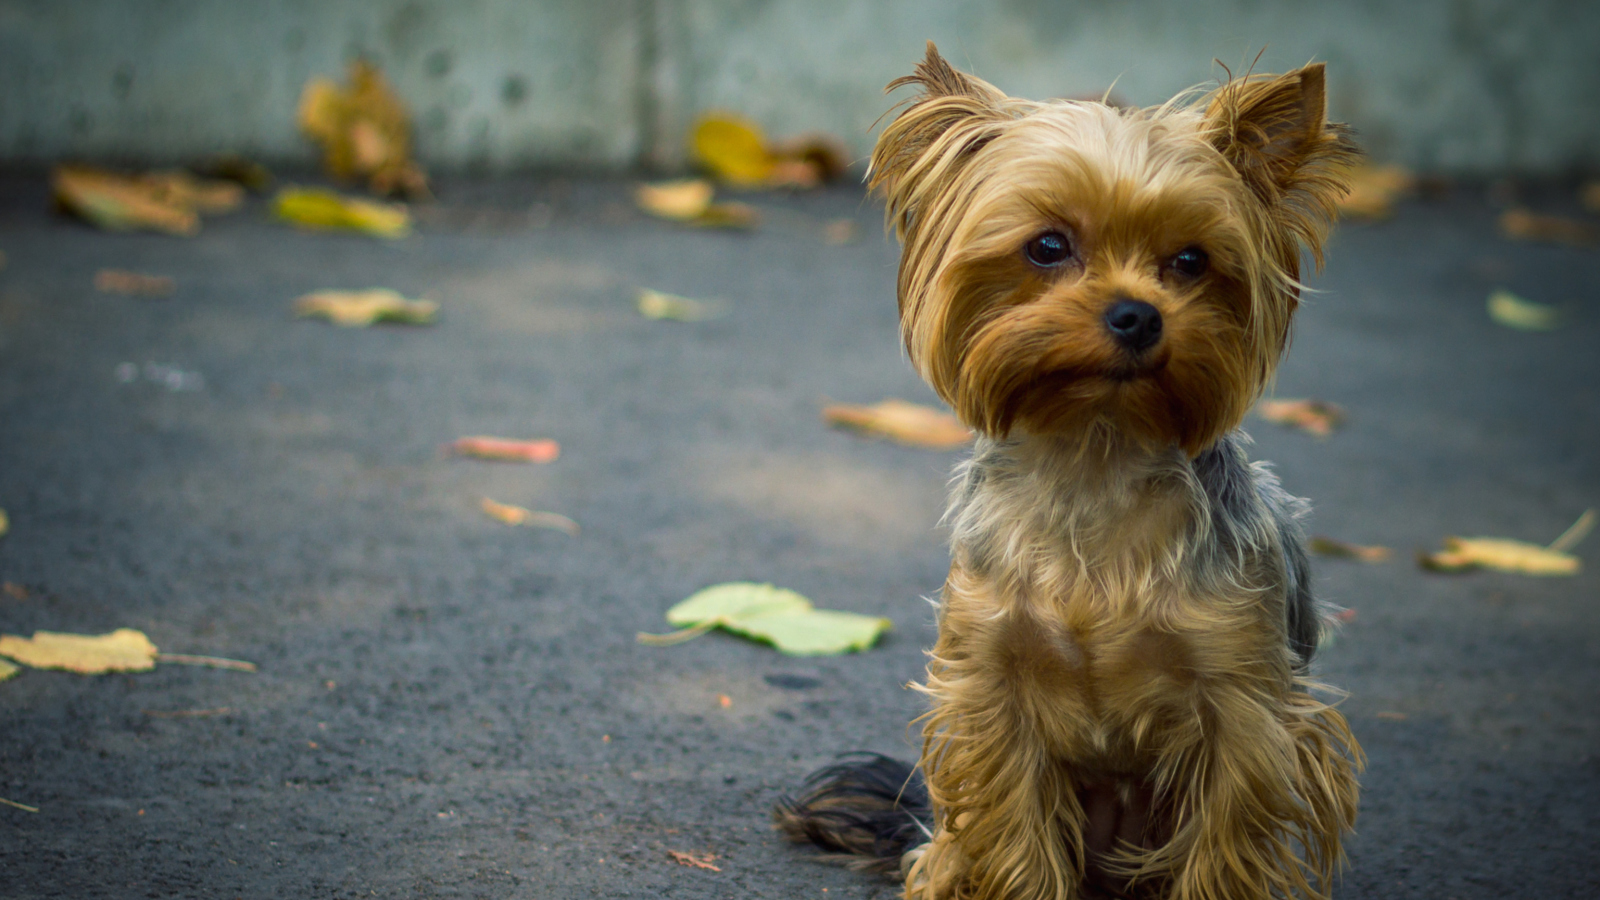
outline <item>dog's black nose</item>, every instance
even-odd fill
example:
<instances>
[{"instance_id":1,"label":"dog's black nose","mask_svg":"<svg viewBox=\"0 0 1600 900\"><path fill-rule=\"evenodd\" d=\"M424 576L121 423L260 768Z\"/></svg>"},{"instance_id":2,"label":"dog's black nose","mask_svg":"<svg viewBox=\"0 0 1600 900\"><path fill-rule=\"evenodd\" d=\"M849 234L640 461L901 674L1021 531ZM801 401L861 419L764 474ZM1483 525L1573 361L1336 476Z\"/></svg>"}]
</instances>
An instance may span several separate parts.
<instances>
[{"instance_id":1,"label":"dog's black nose","mask_svg":"<svg viewBox=\"0 0 1600 900\"><path fill-rule=\"evenodd\" d=\"M1132 300L1121 300L1110 307L1105 313L1104 320L1115 339L1126 348L1135 352L1142 351L1152 346L1159 340L1162 330L1162 320L1159 310L1149 303Z\"/></svg>"}]
</instances>

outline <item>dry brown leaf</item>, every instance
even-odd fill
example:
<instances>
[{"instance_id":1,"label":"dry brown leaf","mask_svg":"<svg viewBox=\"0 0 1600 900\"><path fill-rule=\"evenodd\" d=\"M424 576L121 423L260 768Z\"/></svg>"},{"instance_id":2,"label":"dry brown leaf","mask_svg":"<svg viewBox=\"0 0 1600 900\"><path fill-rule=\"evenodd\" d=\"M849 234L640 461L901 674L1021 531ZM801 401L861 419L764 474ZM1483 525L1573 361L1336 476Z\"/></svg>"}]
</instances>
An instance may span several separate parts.
<instances>
[{"instance_id":1,"label":"dry brown leaf","mask_svg":"<svg viewBox=\"0 0 1600 900\"><path fill-rule=\"evenodd\" d=\"M1293 426L1320 437L1326 437L1345 420L1344 410L1336 404L1316 399L1267 399L1259 402L1256 409L1257 414L1271 422Z\"/></svg>"},{"instance_id":2,"label":"dry brown leaf","mask_svg":"<svg viewBox=\"0 0 1600 900\"><path fill-rule=\"evenodd\" d=\"M1369 563L1381 562L1390 558L1393 551L1387 547L1358 545L1323 536L1313 536L1310 540L1310 548L1320 555L1338 558L1347 558Z\"/></svg>"},{"instance_id":3,"label":"dry brown leaf","mask_svg":"<svg viewBox=\"0 0 1600 900\"><path fill-rule=\"evenodd\" d=\"M1574 575L1581 570L1581 561L1567 552L1587 535L1596 521L1595 509L1586 511L1570 528L1548 546L1541 546L1504 538L1468 538L1448 537L1444 539L1445 549L1436 553L1419 555L1419 564L1436 571L1455 572L1476 568L1489 568L1501 571L1541 576Z\"/></svg>"},{"instance_id":4,"label":"dry brown leaf","mask_svg":"<svg viewBox=\"0 0 1600 900\"><path fill-rule=\"evenodd\" d=\"M888 438L905 444L940 449L958 447L974 439L973 432L950 413L937 409L891 398L869 406L835 404L824 407L822 415L826 423Z\"/></svg>"},{"instance_id":5,"label":"dry brown leaf","mask_svg":"<svg viewBox=\"0 0 1600 900\"><path fill-rule=\"evenodd\" d=\"M1593 224L1566 217L1535 214L1525 209L1515 208L1506 211L1500 218L1500 227L1503 234L1514 239L1568 244L1585 247L1600 241L1600 229Z\"/></svg>"},{"instance_id":6,"label":"dry brown leaf","mask_svg":"<svg viewBox=\"0 0 1600 900\"><path fill-rule=\"evenodd\" d=\"M810 187L839 179L847 173L849 165L849 151L842 141L830 134L815 132L773 143L770 148L771 154L780 161L778 166L802 166L806 171L803 175L799 168L792 169L795 186ZM776 182L776 171L771 181Z\"/></svg>"},{"instance_id":7,"label":"dry brown leaf","mask_svg":"<svg viewBox=\"0 0 1600 900\"><path fill-rule=\"evenodd\" d=\"M559 530L571 535L577 535L581 527L573 520L563 515L551 512L530 510L526 508L509 504L503 504L488 498L482 498L480 508L489 516L505 524L516 526L521 525Z\"/></svg>"},{"instance_id":8,"label":"dry brown leaf","mask_svg":"<svg viewBox=\"0 0 1600 900\"><path fill-rule=\"evenodd\" d=\"M155 193L174 203L188 206L203 214L217 214L235 210L243 203L244 193L242 186L232 182L215 179L204 179L182 170L169 170L149 173L138 177L140 181L150 186Z\"/></svg>"},{"instance_id":9,"label":"dry brown leaf","mask_svg":"<svg viewBox=\"0 0 1600 900\"><path fill-rule=\"evenodd\" d=\"M97 636L38 631L30 639L8 634L0 636L0 655L34 668L66 670L83 674L99 674L122 671L135 672L152 670L156 664L157 649L141 631L125 628Z\"/></svg>"},{"instance_id":10,"label":"dry brown leaf","mask_svg":"<svg viewBox=\"0 0 1600 900\"><path fill-rule=\"evenodd\" d=\"M198 211L194 206L168 195L159 188L135 176L126 176L87 167L61 165L52 172L52 190L56 203L63 209L99 227L113 231L152 230L183 236L192 236L198 232L200 225Z\"/></svg>"},{"instance_id":11,"label":"dry brown leaf","mask_svg":"<svg viewBox=\"0 0 1600 900\"><path fill-rule=\"evenodd\" d=\"M718 857L712 853L696 854L682 851L668 850L670 857L680 865L689 866L701 869L720 872L721 868L713 864Z\"/></svg>"},{"instance_id":12,"label":"dry brown leaf","mask_svg":"<svg viewBox=\"0 0 1600 900\"><path fill-rule=\"evenodd\" d=\"M512 439L478 435L459 438L444 447L447 453L491 460L534 463L548 463L556 460L560 453L559 443L551 439Z\"/></svg>"},{"instance_id":13,"label":"dry brown leaf","mask_svg":"<svg viewBox=\"0 0 1600 900\"><path fill-rule=\"evenodd\" d=\"M324 147L324 163L330 174L339 179L366 178L370 189L380 196L398 195L417 199L429 196L426 175L410 157L410 119L405 107L376 66L359 59L350 64L348 87L340 87L328 78L313 78L303 90L296 119L302 131Z\"/></svg>"},{"instance_id":14,"label":"dry brown leaf","mask_svg":"<svg viewBox=\"0 0 1600 900\"><path fill-rule=\"evenodd\" d=\"M349 327L363 327L379 322L395 322L409 324L430 324L438 311L438 304L428 300L408 300L392 289L374 288L363 291L325 291L308 294L296 299L294 306L296 315L304 317L322 317L340 326Z\"/></svg>"},{"instance_id":15,"label":"dry brown leaf","mask_svg":"<svg viewBox=\"0 0 1600 900\"><path fill-rule=\"evenodd\" d=\"M1350 191L1337 201L1339 212L1345 216L1355 218L1380 219L1391 215L1394 200L1415 188L1416 179L1409 171L1398 165L1379 166L1356 166L1350 174L1351 184Z\"/></svg>"},{"instance_id":16,"label":"dry brown leaf","mask_svg":"<svg viewBox=\"0 0 1600 900\"><path fill-rule=\"evenodd\" d=\"M29 591L25 585L15 582L7 581L0 585L0 593L14 600L26 600L30 595ZM0 518L3 518L3 511L0 511Z\"/></svg>"},{"instance_id":17,"label":"dry brown leaf","mask_svg":"<svg viewBox=\"0 0 1600 900\"><path fill-rule=\"evenodd\" d=\"M105 269L97 272L94 279L94 287L101 292L151 296L166 296L171 294L176 286L173 277L146 274L124 270Z\"/></svg>"}]
</instances>

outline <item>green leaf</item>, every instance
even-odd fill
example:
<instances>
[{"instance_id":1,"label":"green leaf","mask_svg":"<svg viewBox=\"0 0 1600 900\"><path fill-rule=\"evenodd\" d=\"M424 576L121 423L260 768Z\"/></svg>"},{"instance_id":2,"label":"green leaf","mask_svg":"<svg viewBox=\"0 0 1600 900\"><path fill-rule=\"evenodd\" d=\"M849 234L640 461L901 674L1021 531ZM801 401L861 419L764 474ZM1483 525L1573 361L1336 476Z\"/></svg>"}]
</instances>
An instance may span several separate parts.
<instances>
[{"instance_id":1,"label":"green leaf","mask_svg":"<svg viewBox=\"0 0 1600 900\"><path fill-rule=\"evenodd\" d=\"M788 655L831 655L868 648L893 624L888 619L832 610L818 610L801 594L767 584L735 582L705 588L668 610L668 622L685 630L668 635L639 635L640 642L659 645L677 643L718 627L771 645Z\"/></svg>"}]
</instances>

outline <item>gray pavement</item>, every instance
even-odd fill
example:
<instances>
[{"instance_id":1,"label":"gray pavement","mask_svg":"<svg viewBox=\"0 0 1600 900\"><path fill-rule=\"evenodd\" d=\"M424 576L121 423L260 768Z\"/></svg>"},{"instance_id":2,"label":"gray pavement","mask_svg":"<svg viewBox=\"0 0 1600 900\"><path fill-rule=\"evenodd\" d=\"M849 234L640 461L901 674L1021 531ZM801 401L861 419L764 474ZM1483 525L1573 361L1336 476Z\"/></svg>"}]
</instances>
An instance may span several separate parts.
<instances>
[{"instance_id":1,"label":"gray pavement","mask_svg":"<svg viewBox=\"0 0 1600 900\"><path fill-rule=\"evenodd\" d=\"M0 897L51 897L890 897L890 886L813 862L767 829L771 800L839 750L870 749L910 757L918 697L901 686L919 673L947 556L936 523L953 454L904 448L824 428L817 415L823 401L930 400L898 348L892 292L896 249L879 235L879 208L853 187L797 197L756 196L769 225L753 235L695 231L649 220L630 209L627 182L539 180L444 184L442 206L403 242L299 233L268 220L260 201L189 239L100 233L49 213L43 178L12 173L0 186L0 503L12 520L0 550L1 631L144 629L163 650L254 660L257 674L167 665L145 674L92 677L29 670L0 688L0 796L40 810L0 807ZM1356 615L1320 658L1318 674L1351 692L1344 707L1371 758L1350 866L1335 895L1348 898L1586 898L1600 893L1600 538L1578 548L1591 565L1575 579L1423 573L1410 556L1452 533L1550 540L1600 497L1600 307L1593 278L1600 251L1507 242L1483 189L1461 188L1445 199L1404 204L1392 221L1343 228L1278 383L1279 395L1324 397L1349 409L1349 425L1326 440L1252 420L1257 452L1316 505L1312 531L1398 550L1387 564L1318 560L1317 591ZM670 649L638 646L635 631L664 629L663 610L700 587L731 579L773 580L830 607L891 616L896 630L870 653L800 660L719 633ZM442 301L436 327L348 330L290 317L291 299L310 290L377 285ZM440 444L473 433L557 438L562 458L542 467L441 458ZM1563 308L1565 327L1543 335L1510 331L1488 321L1483 300L1497 285ZM632 307L639 286L728 302L727 318L692 324L643 320ZM92 276L108 266L173 276L177 290L165 300L97 294ZM480 496L573 516L582 534L502 526L477 510ZM822 225L843 216L858 223L852 244L827 245ZM1529 194L1538 209L1573 212L1570 190ZM677 865L667 851L715 854L718 872ZM147 363L198 374L169 387ZM224 707L232 712L193 719L158 714Z\"/></svg>"}]
</instances>

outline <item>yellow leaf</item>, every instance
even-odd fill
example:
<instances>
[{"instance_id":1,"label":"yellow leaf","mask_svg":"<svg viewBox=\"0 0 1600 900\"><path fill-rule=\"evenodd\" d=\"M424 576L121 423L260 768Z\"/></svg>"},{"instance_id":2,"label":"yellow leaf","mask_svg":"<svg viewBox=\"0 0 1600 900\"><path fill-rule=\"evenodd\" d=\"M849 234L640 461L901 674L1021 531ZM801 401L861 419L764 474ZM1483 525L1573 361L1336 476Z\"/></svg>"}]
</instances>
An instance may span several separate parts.
<instances>
[{"instance_id":1,"label":"yellow leaf","mask_svg":"<svg viewBox=\"0 0 1600 900\"><path fill-rule=\"evenodd\" d=\"M302 227L325 230L354 230L380 237L394 239L406 236L410 229L410 216L404 205L379 203L341 195L330 190L289 187L279 192L274 201L274 211L280 218Z\"/></svg>"},{"instance_id":2,"label":"yellow leaf","mask_svg":"<svg viewBox=\"0 0 1600 900\"><path fill-rule=\"evenodd\" d=\"M438 311L438 304L428 300L408 300L397 292L384 288L373 288L363 291L322 291L304 295L296 300L294 308L297 315L304 317L321 317L343 327L365 327L381 320L409 324L430 324Z\"/></svg>"},{"instance_id":3,"label":"yellow leaf","mask_svg":"<svg viewBox=\"0 0 1600 900\"><path fill-rule=\"evenodd\" d=\"M5 536L9 530L9 517L4 509L0 509L0 537Z\"/></svg>"},{"instance_id":4,"label":"yellow leaf","mask_svg":"<svg viewBox=\"0 0 1600 900\"><path fill-rule=\"evenodd\" d=\"M1493 291L1487 301L1488 312L1493 320L1508 327L1529 331L1550 330L1557 325L1558 311L1553 307L1526 300L1506 290L1501 289Z\"/></svg>"},{"instance_id":5,"label":"yellow leaf","mask_svg":"<svg viewBox=\"0 0 1600 900\"><path fill-rule=\"evenodd\" d=\"M1380 219L1388 217L1392 212L1393 200L1414 188L1415 178L1408 170L1396 165L1381 166L1357 166L1350 173L1350 191L1337 201L1340 214L1354 218Z\"/></svg>"},{"instance_id":6,"label":"yellow leaf","mask_svg":"<svg viewBox=\"0 0 1600 900\"><path fill-rule=\"evenodd\" d=\"M181 198L172 196L156 185L133 176L125 176L87 167L59 166L52 172L52 189L55 200L60 207L99 227L113 231L152 230L183 236L194 236L201 226L196 208Z\"/></svg>"},{"instance_id":7,"label":"yellow leaf","mask_svg":"<svg viewBox=\"0 0 1600 900\"><path fill-rule=\"evenodd\" d=\"M1269 399L1260 401L1256 409L1257 414L1271 422L1293 426L1320 437L1327 437L1345 418L1344 410L1335 404L1315 399Z\"/></svg>"},{"instance_id":8,"label":"yellow leaf","mask_svg":"<svg viewBox=\"0 0 1600 900\"><path fill-rule=\"evenodd\" d=\"M719 317L725 313L724 305L715 301L700 300L648 289L641 289L638 294L637 305L640 313L647 318L659 320L673 320L687 322L699 321Z\"/></svg>"},{"instance_id":9,"label":"yellow leaf","mask_svg":"<svg viewBox=\"0 0 1600 900\"><path fill-rule=\"evenodd\" d=\"M639 208L656 216L677 221L690 221L702 215L710 205L714 194L714 188L710 182L704 179L687 179L675 181L639 185L634 195Z\"/></svg>"},{"instance_id":10,"label":"yellow leaf","mask_svg":"<svg viewBox=\"0 0 1600 900\"><path fill-rule=\"evenodd\" d=\"M780 652L791 655L832 655L869 648L892 624L889 619L839 611L815 609L808 599L794 591L751 582L731 582L705 588L672 607L665 615L669 623L684 630L665 635L639 634L637 640L648 645L663 646L683 642L717 627L774 645Z\"/></svg>"},{"instance_id":11,"label":"yellow leaf","mask_svg":"<svg viewBox=\"0 0 1600 900\"><path fill-rule=\"evenodd\" d=\"M4 659L0 659L0 682L3 682L13 677L21 671L20 667Z\"/></svg>"},{"instance_id":12,"label":"yellow leaf","mask_svg":"<svg viewBox=\"0 0 1600 900\"><path fill-rule=\"evenodd\" d=\"M98 636L36 631L31 639L10 635L0 635L0 654L33 668L66 670L83 674L99 674L122 671L135 672L153 670L158 650L141 631L125 628Z\"/></svg>"},{"instance_id":13,"label":"yellow leaf","mask_svg":"<svg viewBox=\"0 0 1600 900\"><path fill-rule=\"evenodd\" d=\"M1501 538L1467 538L1445 537L1445 550L1420 556L1419 561L1424 567L1438 571L1452 572L1481 567L1510 572L1542 576L1577 574L1582 566L1580 560L1566 552L1586 535L1597 518L1593 509L1586 511L1571 527L1547 547Z\"/></svg>"},{"instance_id":14,"label":"yellow leaf","mask_svg":"<svg viewBox=\"0 0 1600 900\"><path fill-rule=\"evenodd\" d=\"M323 146L325 167L336 179L367 178L370 188L379 195L397 194L420 198L428 195L426 176L410 158L410 122L406 108L377 68L362 59L351 62L348 87L341 87L325 77L312 78L303 89L296 118L301 131Z\"/></svg>"},{"instance_id":15,"label":"yellow leaf","mask_svg":"<svg viewBox=\"0 0 1600 900\"><path fill-rule=\"evenodd\" d=\"M973 439L973 432L948 412L891 398L869 406L847 405L831 405L823 408L822 415L826 423L892 439L905 444L940 449L962 446Z\"/></svg>"},{"instance_id":16,"label":"yellow leaf","mask_svg":"<svg viewBox=\"0 0 1600 900\"><path fill-rule=\"evenodd\" d=\"M755 186L764 183L772 173L775 163L757 126L747 120L729 114L711 114L701 118L693 129L692 146L694 157L719 179L735 185Z\"/></svg>"}]
</instances>

